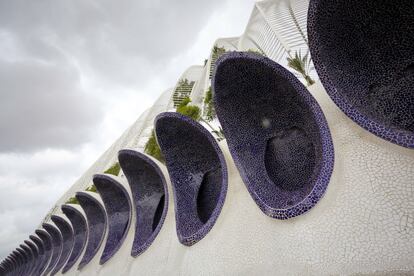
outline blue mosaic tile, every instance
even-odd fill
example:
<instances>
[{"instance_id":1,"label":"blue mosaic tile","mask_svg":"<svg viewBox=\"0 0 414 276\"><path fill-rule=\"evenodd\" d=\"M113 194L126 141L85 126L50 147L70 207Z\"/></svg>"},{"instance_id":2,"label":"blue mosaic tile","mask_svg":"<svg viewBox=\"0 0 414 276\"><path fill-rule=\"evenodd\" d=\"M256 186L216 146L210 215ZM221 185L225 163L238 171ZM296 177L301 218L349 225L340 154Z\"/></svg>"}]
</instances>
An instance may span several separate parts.
<instances>
[{"instance_id":1,"label":"blue mosaic tile","mask_svg":"<svg viewBox=\"0 0 414 276\"><path fill-rule=\"evenodd\" d=\"M35 231L36 234L42 242L44 249L44 261L41 268L39 271L41 274L46 271L47 268L52 255L52 244L51 237L46 231L42 229L39 229Z\"/></svg>"},{"instance_id":2,"label":"blue mosaic tile","mask_svg":"<svg viewBox=\"0 0 414 276\"><path fill-rule=\"evenodd\" d=\"M279 219L286 219L300 215L309 210L321 199L328 185L334 164L334 152L331 136L324 114L316 101L298 79L282 66L267 58L253 53L232 52L224 55L217 61L212 82L216 112L224 132L234 162L251 196L262 211L268 216Z\"/></svg>"},{"instance_id":3,"label":"blue mosaic tile","mask_svg":"<svg viewBox=\"0 0 414 276\"><path fill-rule=\"evenodd\" d=\"M98 174L93 177L93 181L104 203L107 215L108 227L108 233L106 243L100 260L100 264L103 264L107 261L118 251L126 237L127 236L131 221L132 204L127 191L123 186L110 176L101 174Z\"/></svg>"},{"instance_id":4,"label":"blue mosaic tile","mask_svg":"<svg viewBox=\"0 0 414 276\"><path fill-rule=\"evenodd\" d=\"M86 245L88 234L87 223L86 219L82 213L74 207L70 205L62 205L62 211L70 221L72 225L74 234L74 238L73 247L72 251L65 266L63 267L62 272L63 273L67 272L76 262L81 255Z\"/></svg>"},{"instance_id":5,"label":"blue mosaic tile","mask_svg":"<svg viewBox=\"0 0 414 276\"><path fill-rule=\"evenodd\" d=\"M53 215L52 214L51 219L53 221L60 231L62 236L62 252L56 265L50 274L52 276L58 272L65 264L69 257L73 247L73 240L74 242L73 231L72 226L63 218L59 216Z\"/></svg>"},{"instance_id":6,"label":"blue mosaic tile","mask_svg":"<svg viewBox=\"0 0 414 276\"><path fill-rule=\"evenodd\" d=\"M88 226L88 239L85 251L83 256L79 264L78 269L80 270L91 261L98 251L104 239L107 225L106 213L104 207L95 197L91 195L87 192L77 192L76 197L85 213L87 218Z\"/></svg>"},{"instance_id":7,"label":"blue mosaic tile","mask_svg":"<svg viewBox=\"0 0 414 276\"><path fill-rule=\"evenodd\" d=\"M227 169L224 157L214 137L202 125L187 117L175 112L166 112L158 115L155 120L155 130L160 147L165 158L173 189L175 208L177 234L180 242L185 245L190 246L202 239L213 227L221 211L226 196L228 179L227 174Z\"/></svg>"},{"instance_id":8,"label":"blue mosaic tile","mask_svg":"<svg viewBox=\"0 0 414 276\"><path fill-rule=\"evenodd\" d=\"M132 246L131 255L135 257L142 253L152 244L159 232L164 222L168 208L168 193L166 181L162 171L155 160L142 153L132 150L120 150L118 157L119 163L129 183L131 190L136 213L136 220L134 241Z\"/></svg>"},{"instance_id":9,"label":"blue mosaic tile","mask_svg":"<svg viewBox=\"0 0 414 276\"><path fill-rule=\"evenodd\" d=\"M343 1L312 0L309 7L308 18L308 28L309 44L314 64L322 83L330 97L345 114L362 127L374 134L393 143L410 148L414 148L414 33L412 27L414 23L414 6L410 0L386 1L388 0L373 1L341 0Z\"/></svg>"},{"instance_id":10,"label":"blue mosaic tile","mask_svg":"<svg viewBox=\"0 0 414 276\"><path fill-rule=\"evenodd\" d=\"M47 223L43 223L42 226L49 234L51 238L52 250L52 255L47 269L44 274L47 274L53 270L53 269L56 265L59 259L62 252L63 245L62 244L62 236L60 232L56 227L52 225Z\"/></svg>"}]
</instances>

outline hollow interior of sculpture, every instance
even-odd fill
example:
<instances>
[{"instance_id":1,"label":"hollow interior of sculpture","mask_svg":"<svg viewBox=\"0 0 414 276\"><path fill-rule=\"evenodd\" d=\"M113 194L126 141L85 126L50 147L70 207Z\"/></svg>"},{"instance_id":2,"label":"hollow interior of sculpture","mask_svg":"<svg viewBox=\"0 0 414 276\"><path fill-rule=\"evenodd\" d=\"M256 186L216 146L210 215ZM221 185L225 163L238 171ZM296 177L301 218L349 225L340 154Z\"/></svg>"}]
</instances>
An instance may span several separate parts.
<instances>
[{"instance_id":1,"label":"hollow interior of sculpture","mask_svg":"<svg viewBox=\"0 0 414 276\"><path fill-rule=\"evenodd\" d=\"M39 270L40 273L46 270L48 266L49 262L51 258L52 252L51 238L49 234L46 231L42 230L36 230L35 232L42 242L44 250L44 262L43 262L41 267Z\"/></svg>"},{"instance_id":2,"label":"hollow interior of sculpture","mask_svg":"<svg viewBox=\"0 0 414 276\"><path fill-rule=\"evenodd\" d=\"M91 259L95 256L104 238L106 230L106 216L104 208L100 202L91 195L81 192L76 193L76 198L77 198L86 215L88 223L88 239L86 247L85 252L79 265L79 269L82 269L85 265L89 263Z\"/></svg>"},{"instance_id":3,"label":"hollow interior of sculpture","mask_svg":"<svg viewBox=\"0 0 414 276\"><path fill-rule=\"evenodd\" d=\"M125 188L119 183L111 177L104 175L95 175L93 181L104 203L107 214L108 222L108 234L104 250L101 257L100 263L103 264L113 256L121 246L127 234L130 225L131 213L131 204L129 195Z\"/></svg>"},{"instance_id":4,"label":"hollow interior of sculpture","mask_svg":"<svg viewBox=\"0 0 414 276\"><path fill-rule=\"evenodd\" d=\"M80 256L86 244L87 238L87 225L86 220L80 211L75 208L69 205L63 205L62 208L63 213L67 216L71 223L73 228L74 235L73 248L71 253L65 266L63 267L62 272L64 273L70 269L76 262Z\"/></svg>"},{"instance_id":5,"label":"hollow interior of sculpture","mask_svg":"<svg viewBox=\"0 0 414 276\"><path fill-rule=\"evenodd\" d=\"M209 139L207 135L211 135L203 127L194 121L190 121L172 113L165 113L166 115L158 118L156 122L156 133L163 153L166 159L166 162L175 193L176 208L177 230L182 242L188 239L187 243L193 243L193 236L211 219L214 212L217 209L215 220L218 215L222 206L218 204L220 196L225 193L223 177L223 166L220 161L218 154L218 147L215 149L212 143L215 143L214 138Z\"/></svg>"},{"instance_id":6,"label":"hollow interior of sculpture","mask_svg":"<svg viewBox=\"0 0 414 276\"><path fill-rule=\"evenodd\" d=\"M58 261L62 252L62 236L59 230L55 227L49 224L43 223L43 227L49 234L51 238L52 252L52 256L45 274L49 272L54 268Z\"/></svg>"},{"instance_id":7,"label":"hollow interior of sculpture","mask_svg":"<svg viewBox=\"0 0 414 276\"><path fill-rule=\"evenodd\" d=\"M320 132L313 112L303 96L291 82L286 75L286 69L281 68L276 69L265 59L251 57L247 55L227 59L220 63L217 68L214 85L216 109L237 167L242 173L243 179L252 194L260 198L260 202L271 208L278 209L286 209L300 202L310 194L314 186L321 167L322 155L322 148Z\"/></svg>"},{"instance_id":8,"label":"hollow interior of sculpture","mask_svg":"<svg viewBox=\"0 0 414 276\"><path fill-rule=\"evenodd\" d=\"M51 273L51 275L56 274L65 264L69 257L71 253L73 246L73 231L71 226L66 220L59 216L54 215L53 214L51 218L60 231L62 236L62 252L56 265L53 269Z\"/></svg>"},{"instance_id":9,"label":"hollow interior of sculpture","mask_svg":"<svg viewBox=\"0 0 414 276\"><path fill-rule=\"evenodd\" d=\"M155 238L159 231L163 223L167 210L166 198L165 196L167 190L164 175L156 163L148 157L141 153L130 150L124 150L119 153L118 157L121 166L131 188L137 218L135 228L135 236L131 255L135 256L139 254L149 246Z\"/></svg>"},{"instance_id":10,"label":"hollow interior of sculpture","mask_svg":"<svg viewBox=\"0 0 414 276\"><path fill-rule=\"evenodd\" d=\"M413 29L414 21L414 6L410 0L403 0L389 1L385 0L375 1L360 1L356 0L344 1L319 0L317 11L312 23L315 40L314 45L319 57L316 61L324 68L323 72L337 90L339 95L347 104L349 109L356 109L364 116L386 127L404 132L414 133L414 33Z\"/></svg>"}]
</instances>

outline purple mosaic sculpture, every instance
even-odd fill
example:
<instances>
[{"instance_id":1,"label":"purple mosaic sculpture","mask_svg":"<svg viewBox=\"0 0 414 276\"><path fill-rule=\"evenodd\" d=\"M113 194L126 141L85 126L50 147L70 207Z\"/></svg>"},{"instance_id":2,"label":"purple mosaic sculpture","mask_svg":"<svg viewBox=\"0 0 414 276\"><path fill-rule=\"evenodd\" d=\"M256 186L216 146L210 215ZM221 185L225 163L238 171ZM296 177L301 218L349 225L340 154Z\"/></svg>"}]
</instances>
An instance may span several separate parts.
<instances>
[{"instance_id":1,"label":"purple mosaic sculpture","mask_svg":"<svg viewBox=\"0 0 414 276\"><path fill-rule=\"evenodd\" d=\"M45 253L45 248L43 243L41 239L36 236L32 235L30 235L30 238L37 247L38 249L38 253L39 257L38 262L38 266L35 272L36 275L41 275L45 267L45 265L48 260L46 259L47 257Z\"/></svg>"},{"instance_id":2,"label":"purple mosaic sculpture","mask_svg":"<svg viewBox=\"0 0 414 276\"><path fill-rule=\"evenodd\" d=\"M56 265L62 253L62 247L63 249L62 242L62 235L58 229L54 226L50 224L46 223L43 223L42 226L49 234L51 236L52 252L52 256L45 274L48 274Z\"/></svg>"},{"instance_id":3,"label":"purple mosaic sculpture","mask_svg":"<svg viewBox=\"0 0 414 276\"><path fill-rule=\"evenodd\" d=\"M388 0L370 1L344 0L337 1L321 0L311 0L308 15L308 28L309 44L314 64L323 85L334 102L345 114L365 129L378 136L399 145L410 148L414 148L414 49L413 45L414 37L414 4L409 0L386 1Z\"/></svg>"},{"instance_id":4,"label":"purple mosaic sculpture","mask_svg":"<svg viewBox=\"0 0 414 276\"><path fill-rule=\"evenodd\" d=\"M29 248L32 254L32 266L30 274L32 275L36 275L37 274L37 270L39 263L38 264L39 256L38 250L37 248L31 241L27 240L24 241L24 242Z\"/></svg>"},{"instance_id":5,"label":"purple mosaic sculpture","mask_svg":"<svg viewBox=\"0 0 414 276\"><path fill-rule=\"evenodd\" d=\"M252 53L232 52L221 57L216 64L213 80L214 101L218 118L222 126L232 157L249 192L256 203L266 215L279 219L286 219L300 215L313 207L323 195L329 182L334 162L334 152L330 132L325 118L319 105L299 80L287 70L268 58Z\"/></svg>"},{"instance_id":6,"label":"purple mosaic sculpture","mask_svg":"<svg viewBox=\"0 0 414 276\"><path fill-rule=\"evenodd\" d=\"M21 262L21 266L19 274L23 275L27 275L28 258L25 252L20 248L16 248L16 251L19 253Z\"/></svg>"},{"instance_id":7,"label":"purple mosaic sculpture","mask_svg":"<svg viewBox=\"0 0 414 276\"><path fill-rule=\"evenodd\" d=\"M45 257L44 262L42 265L42 269L38 271L41 275L44 274L48 267L48 265L51 259L52 253L52 244L51 237L46 231L42 229L39 229L35 231L35 232L42 242L42 243L44 247L44 253Z\"/></svg>"},{"instance_id":8,"label":"purple mosaic sculpture","mask_svg":"<svg viewBox=\"0 0 414 276\"><path fill-rule=\"evenodd\" d=\"M22 274L23 259L20 253L16 250L15 249L12 253L12 254L15 259L16 263L16 267L15 269L16 275Z\"/></svg>"},{"instance_id":9,"label":"purple mosaic sculpture","mask_svg":"<svg viewBox=\"0 0 414 276\"><path fill-rule=\"evenodd\" d=\"M105 236L107 225L106 215L104 207L95 197L90 194L86 192L77 192L76 197L78 200L86 215L88 224L88 239L86 247L85 252L78 267L79 270L83 268L87 264L91 261L98 251Z\"/></svg>"},{"instance_id":10,"label":"purple mosaic sculpture","mask_svg":"<svg viewBox=\"0 0 414 276\"><path fill-rule=\"evenodd\" d=\"M158 115L155 120L155 128L158 141L166 162L174 193L177 235L180 242L185 245L190 246L202 239L212 228L220 213L226 196L227 188L227 169L224 157L215 139L203 126L191 119L178 113L166 112Z\"/></svg>"},{"instance_id":11,"label":"purple mosaic sculpture","mask_svg":"<svg viewBox=\"0 0 414 276\"><path fill-rule=\"evenodd\" d=\"M151 158L144 154L133 150L121 150L118 156L118 160L131 188L133 200L136 212L136 220L134 241L132 246L131 255L135 257L142 253L152 244L159 232L164 222L168 208L168 192L165 178L159 166Z\"/></svg>"},{"instance_id":12,"label":"purple mosaic sculpture","mask_svg":"<svg viewBox=\"0 0 414 276\"><path fill-rule=\"evenodd\" d=\"M69 257L71 253L73 246L74 237L72 226L63 218L59 216L53 215L52 214L51 218L60 231L62 236L62 252L56 265L53 269L50 275L52 276L58 272L65 264Z\"/></svg>"},{"instance_id":13,"label":"purple mosaic sculpture","mask_svg":"<svg viewBox=\"0 0 414 276\"><path fill-rule=\"evenodd\" d=\"M20 244L20 248L24 251L27 257L27 261L26 272L27 275L32 275L33 265L34 260L34 256L33 253L29 247L24 244Z\"/></svg>"},{"instance_id":14,"label":"purple mosaic sculpture","mask_svg":"<svg viewBox=\"0 0 414 276\"><path fill-rule=\"evenodd\" d=\"M118 182L113 178L107 175L98 174L93 177L93 181L104 203L107 215L108 225L108 232L106 244L100 260L100 264L103 264L111 258L119 249L124 241L129 229L131 221L131 215L132 207L130 198L126 189Z\"/></svg>"},{"instance_id":15,"label":"purple mosaic sculpture","mask_svg":"<svg viewBox=\"0 0 414 276\"><path fill-rule=\"evenodd\" d=\"M88 235L88 232L86 219L80 211L70 205L62 205L61 209L63 213L67 216L71 223L73 228L74 236L73 248L71 253L65 266L63 267L62 272L63 273L67 272L76 262L85 248Z\"/></svg>"}]
</instances>

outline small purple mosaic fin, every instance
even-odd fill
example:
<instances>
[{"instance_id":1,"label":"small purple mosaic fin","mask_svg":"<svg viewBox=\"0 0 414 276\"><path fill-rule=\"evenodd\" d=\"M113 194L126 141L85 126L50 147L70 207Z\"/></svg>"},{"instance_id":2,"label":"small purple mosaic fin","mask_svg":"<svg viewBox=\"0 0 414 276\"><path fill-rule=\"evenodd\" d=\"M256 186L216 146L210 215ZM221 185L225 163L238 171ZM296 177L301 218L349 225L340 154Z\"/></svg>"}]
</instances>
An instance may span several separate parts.
<instances>
[{"instance_id":1,"label":"small purple mosaic fin","mask_svg":"<svg viewBox=\"0 0 414 276\"><path fill-rule=\"evenodd\" d=\"M135 235L131 255L135 257L144 252L152 243L158 234L164 222L168 208L168 193L166 181L164 175L155 160L145 154L132 150L121 150L118 156L118 160L131 188L133 200L137 216L135 228Z\"/></svg>"},{"instance_id":2,"label":"small purple mosaic fin","mask_svg":"<svg viewBox=\"0 0 414 276\"><path fill-rule=\"evenodd\" d=\"M214 137L200 124L190 118L174 112L166 112L158 115L155 120L155 128L158 141L166 162L174 193L177 234L180 242L185 245L190 246L202 239L211 229L215 223L221 211L227 193L227 169L224 157Z\"/></svg>"},{"instance_id":3,"label":"small purple mosaic fin","mask_svg":"<svg viewBox=\"0 0 414 276\"><path fill-rule=\"evenodd\" d=\"M39 237L34 235L30 235L30 239L35 243L38 249L39 258L37 270L34 272L38 275L41 275L43 271L48 260L48 255L47 257L44 244L42 241Z\"/></svg>"},{"instance_id":4,"label":"small purple mosaic fin","mask_svg":"<svg viewBox=\"0 0 414 276\"><path fill-rule=\"evenodd\" d=\"M266 215L279 219L286 219L300 215L313 207L325 192L333 169L334 153L331 137L327 122L319 105L300 81L286 69L268 58L252 53L233 52L224 55L218 60L213 77L213 85L215 108L226 138L231 154L245 184L255 202Z\"/></svg>"},{"instance_id":5,"label":"small purple mosaic fin","mask_svg":"<svg viewBox=\"0 0 414 276\"><path fill-rule=\"evenodd\" d=\"M31 270L30 275L35 275L38 273L36 273L38 266L39 262L38 264L39 253L36 245L32 242L28 240L25 240L24 242L30 249L32 253L32 266Z\"/></svg>"},{"instance_id":6,"label":"small purple mosaic fin","mask_svg":"<svg viewBox=\"0 0 414 276\"><path fill-rule=\"evenodd\" d=\"M85 251L83 256L79 264L78 269L80 270L91 261L98 251L104 239L107 227L106 212L104 207L99 200L98 200L92 195L87 192L77 192L76 197L85 213L87 218L88 226L88 239Z\"/></svg>"},{"instance_id":7,"label":"small purple mosaic fin","mask_svg":"<svg viewBox=\"0 0 414 276\"><path fill-rule=\"evenodd\" d=\"M88 235L87 222L84 216L77 208L70 205L62 205L61 209L62 209L63 213L67 216L71 223L73 228L74 236L74 240L73 249L66 264L62 269L62 273L66 272L74 265L81 255L86 245Z\"/></svg>"},{"instance_id":8,"label":"small purple mosaic fin","mask_svg":"<svg viewBox=\"0 0 414 276\"><path fill-rule=\"evenodd\" d=\"M56 265L50 274L52 276L58 272L66 263L71 253L73 246L73 240L74 240L72 227L68 221L67 221L62 217L56 215L52 215L51 220L53 221L60 231L62 235L62 252Z\"/></svg>"},{"instance_id":9,"label":"small purple mosaic fin","mask_svg":"<svg viewBox=\"0 0 414 276\"><path fill-rule=\"evenodd\" d=\"M44 251L45 259L41 270L39 270L39 273L42 275L47 270L49 262L50 262L52 254L52 243L50 235L44 230L42 229L37 229L39 230L35 230L35 232L42 242L44 247Z\"/></svg>"},{"instance_id":10,"label":"small purple mosaic fin","mask_svg":"<svg viewBox=\"0 0 414 276\"><path fill-rule=\"evenodd\" d=\"M414 6L412 0L401 0L389 1L385 0L375 1L341 0L337 1L323 0L311 0L308 12L308 33L310 50L315 67L322 83L330 97L345 114L362 127L374 134L393 143L410 148L414 148L414 30Z\"/></svg>"},{"instance_id":11,"label":"small purple mosaic fin","mask_svg":"<svg viewBox=\"0 0 414 276\"><path fill-rule=\"evenodd\" d=\"M45 274L47 274L53 270L53 269L56 265L62 253L62 247L63 249L62 240L62 235L58 229L54 226L48 223L43 223L42 226L49 234L51 238L52 250L52 256Z\"/></svg>"},{"instance_id":12,"label":"small purple mosaic fin","mask_svg":"<svg viewBox=\"0 0 414 276\"><path fill-rule=\"evenodd\" d=\"M107 261L118 251L126 237L130 226L132 213L132 207L131 200L127 191L121 184L109 175L98 174L93 177L93 181L104 203L107 215L108 225L108 233L106 243L100 260L100 264L103 264Z\"/></svg>"},{"instance_id":13,"label":"small purple mosaic fin","mask_svg":"<svg viewBox=\"0 0 414 276\"><path fill-rule=\"evenodd\" d=\"M26 254L26 255L28 258L27 269L26 271L27 275L32 275L34 260L34 254L30 248L26 245L25 244L21 244L20 247Z\"/></svg>"}]
</instances>

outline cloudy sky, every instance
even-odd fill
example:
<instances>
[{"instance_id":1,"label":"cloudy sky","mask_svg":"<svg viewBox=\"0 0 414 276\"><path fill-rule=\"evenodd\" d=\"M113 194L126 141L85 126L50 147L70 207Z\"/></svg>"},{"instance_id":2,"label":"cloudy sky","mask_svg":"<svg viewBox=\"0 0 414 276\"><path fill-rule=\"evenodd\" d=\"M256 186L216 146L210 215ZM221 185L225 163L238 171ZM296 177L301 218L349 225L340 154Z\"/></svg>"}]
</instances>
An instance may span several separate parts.
<instances>
[{"instance_id":1,"label":"cloudy sky","mask_svg":"<svg viewBox=\"0 0 414 276\"><path fill-rule=\"evenodd\" d=\"M31 234L54 203L74 182L122 133L166 88L173 86L183 71L192 64L202 64L216 38L240 35L243 31L253 6L253 0L213 0L205 1L183 0L59 0L24 0L0 0L0 222L0 260Z\"/></svg>"}]
</instances>

